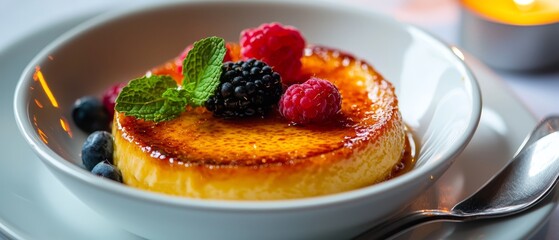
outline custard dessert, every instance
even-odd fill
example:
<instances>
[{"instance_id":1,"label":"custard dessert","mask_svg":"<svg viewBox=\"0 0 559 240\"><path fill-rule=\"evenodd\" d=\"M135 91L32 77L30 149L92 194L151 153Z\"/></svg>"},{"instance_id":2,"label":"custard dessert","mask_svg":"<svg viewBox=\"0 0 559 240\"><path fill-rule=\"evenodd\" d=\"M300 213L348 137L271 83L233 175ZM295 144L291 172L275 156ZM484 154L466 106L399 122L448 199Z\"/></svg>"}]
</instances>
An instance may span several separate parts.
<instances>
[{"instance_id":1,"label":"custard dessert","mask_svg":"<svg viewBox=\"0 0 559 240\"><path fill-rule=\"evenodd\" d=\"M254 118L235 120L217 118L204 108L189 108L178 117L169 121L157 122L147 121L116 112L112 128L115 142L114 162L122 173L125 184L145 190L185 197L207 199L254 200L290 199L317 196L336 193L364 187L386 180L401 161L406 141L405 127L398 109L398 102L393 86L365 62L337 50L313 46L305 48L301 69L301 73L329 80L338 88L343 98L340 115L333 121L320 125L303 125L291 124L274 111L264 118ZM181 74L174 74L176 65L171 61L152 70L150 74L170 74L180 83Z\"/></svg>"}]
</instances>

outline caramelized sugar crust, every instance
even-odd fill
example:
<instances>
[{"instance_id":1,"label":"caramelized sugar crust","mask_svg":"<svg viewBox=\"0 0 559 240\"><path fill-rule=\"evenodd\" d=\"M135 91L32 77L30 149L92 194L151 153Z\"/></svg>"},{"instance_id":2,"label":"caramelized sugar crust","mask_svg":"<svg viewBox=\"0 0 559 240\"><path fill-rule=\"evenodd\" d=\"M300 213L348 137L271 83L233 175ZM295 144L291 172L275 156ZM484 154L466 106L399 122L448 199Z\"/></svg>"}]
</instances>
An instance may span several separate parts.
<instances>
[{"instance_id":1,"label":"caramelized sugar crust","mask_svg":"<svg viewBox=\"0 0 559 240\"><path fill-rule=\"evenodd\" d=\"M365 62L335 50L315 46L307 48L303 60L303 74L329 80L337 86L342 95L342 116L324 125L292 125L275 112L264 118L233 120L225 120L212 117L211 113L202 108L190 109L174 120L158 123L148 122L116 113L113 129L116 144L115 161L123 173L125 183L144 189L176 195L198 198L229 199L278 199L308 197L344 191L369 185L385 180L402 157L404 146L405 133L393 86ZM179 83L181 78L171 62L153 69L152 74L171 74Z\"/></svg>"}]
</instances>

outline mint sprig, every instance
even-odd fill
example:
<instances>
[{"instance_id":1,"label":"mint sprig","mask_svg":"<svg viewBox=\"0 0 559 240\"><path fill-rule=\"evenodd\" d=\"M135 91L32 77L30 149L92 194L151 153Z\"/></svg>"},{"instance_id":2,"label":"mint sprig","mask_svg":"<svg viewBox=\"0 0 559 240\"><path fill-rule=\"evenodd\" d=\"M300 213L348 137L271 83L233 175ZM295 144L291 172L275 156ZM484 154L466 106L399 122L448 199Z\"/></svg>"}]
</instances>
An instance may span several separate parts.
<instances>
[{"instance_id":1,"label":"mint sprig","mask_svg":"<svg viewBox=\"0 0 559 240\"><path fill-rule=\"evenodd\" d=\"M223 39L215 37L211 37L194 43L193 49L191 49L183 62L183 77L182 87L187 91L190 100L188 105L197 106L202 106L204 103L210 96L218 85L221 72L222 63L226 53L225 43Z\"/></svg>"},{"instance_id":2,"label":"mint sprig","mask_svg":"<svg viewBox=\"0 0 559 240\"><path fill-rule=\"evenodd\" d=\"M196 42L183 62L183 77L182 86L178 86L174 79L168 76L155 76L143 77L132 80L122 90L116 100L116 111L123 113L127 116L133 116L144 120L157 122L170 120L179 116L185 109L187 105L194 107L203 106L205 101L212 95L219 84L219 78L221 74L221 66L226 52L225 43L223 39L216 37L209 37Z\"/></svg>"},{"instance_id":3,"label":"mint sprig","mask_svg":"<svg viewBox=\"0 0 559 240\"><path fill-rule=\"evenodd\" d=\"M187 101L185 97L186 91L182 89L178 89L175 80L168 76L152 76L148 77L144 77L132 80L123 88L116 101L116 110L130 116L134 116L145 120L158 122L173 119L182 113L186 107Z\"/></svg>"}]
</instances>

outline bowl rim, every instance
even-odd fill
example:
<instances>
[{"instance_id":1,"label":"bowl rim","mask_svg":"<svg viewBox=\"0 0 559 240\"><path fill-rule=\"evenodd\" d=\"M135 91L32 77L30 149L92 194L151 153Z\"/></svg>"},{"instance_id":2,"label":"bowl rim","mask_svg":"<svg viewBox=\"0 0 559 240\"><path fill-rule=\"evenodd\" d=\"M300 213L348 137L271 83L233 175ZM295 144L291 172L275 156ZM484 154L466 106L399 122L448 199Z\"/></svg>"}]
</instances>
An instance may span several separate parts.
<instances>
[{"instance_id":1,"label":"bowl rim","mask_svg":"<svg viewBox=\"0 0 559 240\"><path fill-rule=\"evenodd\" d=\"M116 9L99 15L78 25L60 36L41 50L30 62L25 68L19 80L15 91L13 108L16 122L19 130L36 155L50 168L93 187L104 191L145 202L185 208L192 208L219 211L295 211L300 209L319 208L359 201L366 201L370 196L382 193L426 176L437 177L428 173L433 170L440 168L448 168L470 141L478 125L481 114L481 97L480 88L474 75L460 55L453 51L454 47L446 44L438 38L420 28L407 23L400 22L388 16L349 4L332 1L320 2L315 1L279 0L271 0L259 2L244 0L194 0L186 2L175 1L144 4ZM168 195L134 188L95 176L79 166L66 160L57 154L42 142L35 132L32 124L29 120L28 113L27 89L32 75L36 66L45 59L48 54L90 29L107 24L112 21L147 12L165 9L178 5L239 4L238 3L268 5L292 5L300 7L307 7L333 9L340 11L351 11L366 14L375 14L384 21L393 22L405 28L406 32L415 31L425 37L433 40L433 48L451 53L453 66L459 68L464 75L463 80L472 101L472 111L466 129L466 134L460 136L456 142L461 144L453 144L445 157L441 157L445 161L439 161L430 168L420 167L398 177L383 182L353 190L338 193L306 198L277 200L230 200L196 199Z\"/></svg>"}]
</instances>

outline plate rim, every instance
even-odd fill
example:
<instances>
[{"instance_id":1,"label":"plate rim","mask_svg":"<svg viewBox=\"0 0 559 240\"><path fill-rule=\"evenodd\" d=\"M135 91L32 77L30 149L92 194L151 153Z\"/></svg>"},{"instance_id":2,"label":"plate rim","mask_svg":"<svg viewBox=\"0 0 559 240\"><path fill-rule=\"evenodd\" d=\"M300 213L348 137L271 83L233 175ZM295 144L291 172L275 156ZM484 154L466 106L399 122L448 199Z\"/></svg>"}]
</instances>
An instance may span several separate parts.
<instances>
[{"instance_id":1,"label":"plate rim","mask_svg":"<svg viewBox=\"0 0 559 240\"><path fill-rule=\"evenodd\" d=\"M23 238L22 236L25 236L25 234L17 234L18 232L12 228L8 228L9 222L0 216L0 232L7 233L13 233L6 236L11 237L18 239ZM29 32L23 36L19 37L16 41L11 42L6 48L0 49L0 57L2 57L2 54L9 51L12 47L18 46L18 42L23 41L28 38L32 37L38 33L36 32L41 30L35 28L35 31ZM62 22L69 21L76 21L84 16L78 15L77 16L73 16L69 18L49 24L45 25L45 29L62 24ZM535 123L537 121L533 113L523 104L523 109L533 117ZM508 94L513 95L513 93L509 88L505 90ZM498 78L494 78L490 81L502 81L502 79ZM518 103L523 103L515 96L510 96L517 100ZM550 216L553 211L549 211L546 218ZM537 231L534 228L532 232ZM471 70L475 73L474 68ZM43 164L42 167L46 167ZM542 219L543 222L546 219ZM557 204L556 202L553 203Z\"/></svg>"}]
</instances>

